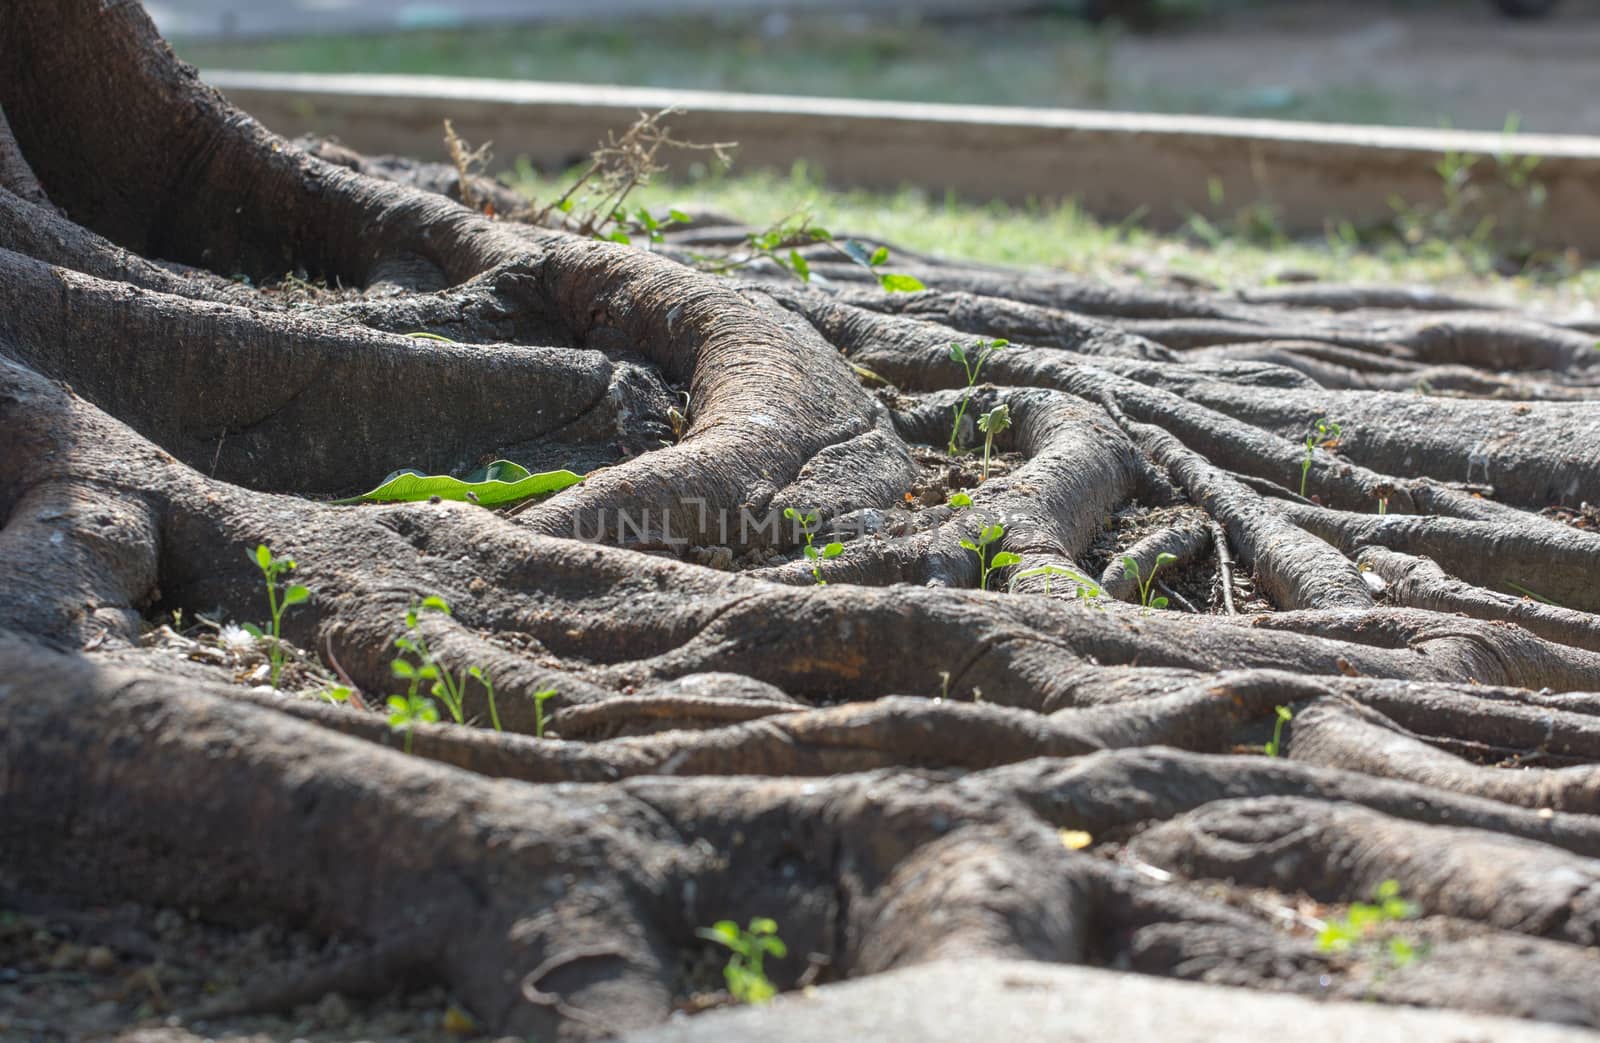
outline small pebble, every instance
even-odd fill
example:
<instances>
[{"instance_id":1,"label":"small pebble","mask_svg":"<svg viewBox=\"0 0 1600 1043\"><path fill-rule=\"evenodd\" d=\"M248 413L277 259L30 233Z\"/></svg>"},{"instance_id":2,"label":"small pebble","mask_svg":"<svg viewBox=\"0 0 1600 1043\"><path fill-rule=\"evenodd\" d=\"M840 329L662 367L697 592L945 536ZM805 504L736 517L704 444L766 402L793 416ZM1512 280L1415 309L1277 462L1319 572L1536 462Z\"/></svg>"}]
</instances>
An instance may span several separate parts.
<instances>
[{"instance_id":1,"label":"small pebble","mask_svg":"<svg viewBox=\"0 0 1600 1043\"><path fill-rule=\"evenodd\" d=\"M108 946L95 946L89 949L84 959L85 966L90 970L97 973L108 973L117 966L117 959L114 953Z\"/></svg>"}]
</instances>

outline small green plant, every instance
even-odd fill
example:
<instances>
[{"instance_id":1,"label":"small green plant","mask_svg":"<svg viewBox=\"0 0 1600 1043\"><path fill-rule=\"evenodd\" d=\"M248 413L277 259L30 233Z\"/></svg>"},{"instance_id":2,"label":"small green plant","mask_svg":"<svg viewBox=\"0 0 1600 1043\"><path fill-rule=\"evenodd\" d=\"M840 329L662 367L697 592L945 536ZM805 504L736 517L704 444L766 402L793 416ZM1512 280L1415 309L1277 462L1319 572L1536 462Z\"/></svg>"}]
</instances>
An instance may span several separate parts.
<instances>
[{"instance_id":1,"label":"small green plant","mask_svg":"<svg viewBox=\"0 0 1600 1043\"><path fill-rule=\"evenodd\" d=\"M1011 552L991 553L989 548L1003 537L1005 529L1003 525L997 523L983 527L976 541L964 539L960 541L960 546L973 552L977 557L980 568L980 589L987 589L990 574L997 569L1018 564L1022 561L1020 556Z\"/></svg>"},{"instance_id":2,"label":"small green plant","mask_svg":"<svg viewBox=\"0 0 1600 1043\"><path fill-rule=\"evenodd\" d=\"M270 634L264 633L260 627L249 623L242 624L242 628L254 638L270 640L269 657L271 665L271 688L278 688L285 658L281 643L281 619L288 608L309 599L311 593L307 587L300 585L286 586L280 593L278 588L279 580L298 566L292 558L276 558L264 543L256 548L251 557L263 574L270 609Z\"/></svg>"},{"instance_id":3,"label":"small green plant","mask_svg":"<svg viewBox=\"0 0 1600 1043\"><path fill-rule=\"evenodd\" d=\"M982 368L991 355L1010 343L1003 339L975 341L971 353L955 341L950 346L949 357L963 366L966 378L966 386L963 396L954 411L954 419L947 450L952 456L959 452L958 440L963 419Z\"/></svg>"},{"instance_id":4,"label":"small green plant","mask_svg":"<svg viewBox=\"0 0 1600 1043\"><path fill-rule=\"evenodd\" d=\"M333 685L316 692L316 698L334 705L348 703L353 693L350 687L339 685Z\"/></svg>"},{"instance_id":5,"label":"small green plant","mask_svg":"<svg viewBox=\"0 0 1600 1043\"><path fill-rule=\"evenodd\" d=\"M805 539L804 554L811 563L811 569L816 585L826 585L827 581L822 576L820 570L820 561L836 557L844 551L843 543L833 541L820 548L814 547L814 535L819 522L818 512L814 511L802 513L791 507L784 510L784 517L796 522Z\"/></svg>"},{"instance_id":6,"label":"small green plant","mask_svg":"<svg viewBox=\"0 0 1600 1043\"><path fill-rule=\"evenodd\" d=\"M1292 711L1286 706L1280 705L1275 707L1275 720L1272 739L1262 747L1264 754L1269 757L1279 757L1282 751L1281 736L1283 725L1292 719Z\"/></svg>"},{"instance_id":7,"label":"small green plant","mask_svg":"<svg viewBox=\"0 0 1600 1043\"><path fill-rule=\"evenodd\" d=\"M439 719L438 710L433 701L413 691L407 695L390 696L387 701L389 712L387 720L392 730L405 732L404 749L408 755L412 752L414 726L418 723L436 723Z\"/></svg>"},{"instance_id":8,"label":"small green plant","mask_svg":"<svg viewBox=\"0 0 1600 1043\"><path fill-rule=\"evenodd\" d=\"M1318 935L1317 942L1320 949L1326 952L1347 952L1366 941L1371 932L1379 925L1407 920L1420 915L1420 906L1403 898L1397 881L1388 878L1374 890L1372 903L1354 902L1342 917L1328 921ZM1421 953L1417 946L1405 939L1391 938L1384 948L1395 966L1402 966L1413 961Z\"/></svg>"},{"instance_id":9,"label":"small green plant","mask_svg":"<svg viewBox=\"0 0 1600 1043\"><path fill-rule=\"evenodd\" d=\"M764 1004L777 994L777 988L764 972L764 959L769 955L781 960L787 953L787 947L777 935L777 924L773 919L755 916L743 930L732 920L719 921L709 928L698 928L696 935L725 947L732 952L723 970L729 993L737 1002L747 1004Z\"/></svg>"},{"instance_id":10,"label":"small green plant","mask_svg":"<svg viewBox=\"0 0 1600 1043\"><path fill-rule=\"evenodd\" d=\"M1095 581L1084 575L1064 566L1046 565L1014 573L1008 588L1008 593L1014 593L1017 583L1021 580L1036 576L1046 576L1044 594L1049 595L1049 583L1052 576L1064 576L1075 585L1076 599L1088 603L1092 603L1103 595L1103 589Z\"/></svg>"},{"instance_id":11,"label":"small green plant","mask_svg":"<svg viewBox=\"0 0 1600 1043\"><path fill-rule=\"evenodd\" d=\"M1301 466L1300 495L1305 498L1308 474L1313 462L1314 451L1318 448L1332 448L1337 446L1342 430L1340 425L1321 417L1314 424L1311 432L1306 435L1304 441L1304 454Z\"/></svg>"},{"instance_id":12,"label":"small green plant","mask_svg":"<svg viewBox=\"0 0 1600 1043\"><path fill-rule=\"evenodd\" d=\"M1126 572L1132 575L1138 587L1141 606L1146 609L1165 609L1170 601L1166 596L1153 596L1156 575L1164 566L1177 560L1175 555L1167 552L1162 552L1157 555L1148 576L1142 576L1138 560L1128 555L1122 556L1121 561Z\"/></svg>"},{"instance_id":13,"label":"small green plant","mask_svg":"<svg viewBox=\"0 0 1600 1043\"><path fill-rule=\"evenodd\" d=\"M414 705L419 696L419 688L423 682L430 682L429 694L441 701L456 723L465 723L464 704L467 677L473 677L484 687L492 725L496 731L501 731L492 682L482 667L470 666L460 678L440 664L417 628L422 613L431 611L451 615L450 607L444 599L435 595L426 598L408 610L405 619L407 632L395 640L395 647L404 653L390 662L393 675L408 682L409 689L405 699L408 707ZM405 657L405 652L415 656L415 663Z\"/></svg>"},{"instance_id":14,"label":"small green plant","mask_svg":"<svg viewBox=\"0 0 1600 1043\"><path fill-rule=\"evenodd\" d=\"M985 435L985 442L980 481L987 481L988 471L994 437L1008 429L1011 423L1008 404L1001 404L981 416L978 421L979 428Z\"/></svg>"},{"instance_id":15,"label":"small green plant","mask_svg":"<svg viewBox=\"0 0 1600 1043\"><path fill-rule=\"evenodd\" d=\"M536 738L543 738L546 724L546 716L544 704L558 693L555 688L541 690L532 694L535 710L535 732Z\"/></svg>"}]
</instances>

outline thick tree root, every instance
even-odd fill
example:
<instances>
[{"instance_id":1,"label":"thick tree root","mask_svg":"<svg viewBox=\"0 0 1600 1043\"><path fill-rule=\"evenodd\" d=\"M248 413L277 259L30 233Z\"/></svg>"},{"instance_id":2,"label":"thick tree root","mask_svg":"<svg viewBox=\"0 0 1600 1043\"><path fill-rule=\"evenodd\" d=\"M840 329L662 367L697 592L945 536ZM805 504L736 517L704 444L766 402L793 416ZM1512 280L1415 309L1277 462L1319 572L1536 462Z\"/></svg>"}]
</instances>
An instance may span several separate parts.
<instances>
[{"instance_id":1,"label":"thick tree root","mask_svg":"<svg viewBox=\"0 0 1600 1043\"><path fill-rule=\"evenodd\" d=\"M738 283L681 264L690 251L740 251L745 231L703 217L648 252L499 219L454 203L440 172L279 141L193 79L134 5L18 0L0 11L0 624L0 882L76 896L139 896L240 925L276 920L352 941L362 958L263 981L210 1014L386 988L407 975L443 982L490 1029L555 1039L600 1038L659 1021L704 983L682 969L704 924L774 916L792 955L768 964L779 987L973 954L1091 963L1208 981L1597 1024L1600 664L1591 504L1600 501L1600 390L1591 333L1423 291L1331 286L1222 295L1124 289L895 253L931 290L885 295L864 269L811 246L811 286L755 264ZM451 501L347 507L320 501L369 487L400 466L459 471L500 456L588 472L583 483L505 514ZM279 582L309 591L281 620L294 655L281 692L261 683L265 643L189 642L206 660L175 659L157 622L262 620L261 544L299 565ZM462 724L389 718L398 638L410 635L460 686ZM1423 913L1331 946L1317 932L1387 884ZM984 476L973 418L1005 405L1011 421ZM949 346L1006 337L973 380ZM1160 553L1178 559L1158 576L1174 612L1138 604ZM358 692L341 706L314 697L337 678ZM504 217L515 201L480 184L473 193Z\"/></svg>"}]
</instances>

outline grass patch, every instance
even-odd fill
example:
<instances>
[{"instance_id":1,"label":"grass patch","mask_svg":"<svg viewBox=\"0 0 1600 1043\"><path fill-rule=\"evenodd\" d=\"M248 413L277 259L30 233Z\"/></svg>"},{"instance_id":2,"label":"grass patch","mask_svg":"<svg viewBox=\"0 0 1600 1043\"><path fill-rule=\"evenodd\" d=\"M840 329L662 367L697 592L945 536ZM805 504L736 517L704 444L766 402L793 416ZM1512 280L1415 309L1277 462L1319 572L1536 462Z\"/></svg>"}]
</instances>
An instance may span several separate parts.
<instances>
[{"instance_id":1,"label":"grass patch","mask_svg":"<svg viewBox=\"0 0 1600 1043\"><path fill-rule=\"evenodd\" d=\"M1284 236L1260 208L1247 208L1226 222L1195 224L1177 233L1156 233L1133 219L1114 223L1096 219L1070 202L974 203L909 187L893 192L829 189L821 184L816 172L801 162L788 173L721 174L695 163L681 180L656 182L634 189L629 203L658 209L691 203L716 208L758 229L804 211L839 236L865 236L918 251L988 263L1047 267L1114 282L1155 282L1175 278L1232 290L1308 276L1331 282L1420 284L1558 312L1591 311L1600 294L1600 268L1564 258L1520 275L1498 275L1491 255L1477 242L1437 238L1410 243L1397 236L1357 237L1331 223L1328 236L1294 239ZM570 175L543 175L522 164L512 182L539 201L558 196L571 181Z\"/></svg>"}]
</instances>

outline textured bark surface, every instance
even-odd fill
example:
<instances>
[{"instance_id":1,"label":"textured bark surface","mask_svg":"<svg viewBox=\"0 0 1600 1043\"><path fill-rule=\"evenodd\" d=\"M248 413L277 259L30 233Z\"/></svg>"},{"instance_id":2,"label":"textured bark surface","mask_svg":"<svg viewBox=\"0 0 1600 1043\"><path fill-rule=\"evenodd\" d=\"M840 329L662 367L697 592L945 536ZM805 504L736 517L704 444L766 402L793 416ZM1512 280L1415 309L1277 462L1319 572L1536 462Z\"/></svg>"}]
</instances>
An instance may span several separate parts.
<instances>
[{"instance_id":1,"label":"textured bark surface","mask_svg":"<svg viewBox=\"0 0 1600 1043\"><path fill-rule=\"evenodd\" d=\"M701 985L683 964L708 952L694 930L719 919L776 918L791 955L769 967L781 988L969 954L1085 963L1209 982L1597 1024L1600 717L1600 362L1591 333L1425 294L1335 287L1229 295L1136 291L895 253L927 291L892 295L816 246L808 286L759 263L728 280L683 262L738 239L701 222L647 251L486 216L451 200L438 173L279 140L194 79L134 5L10 0L0 14L0 889L102 902L131 897L234 925L282 924L353 945L359 957L219 1001L232 1009L293 1005L332 990L380 992L408 976L441 983L487 1028L548 1039L593 1039L659 1022ZM284 638L309 655L282 694L243 682L224 656L175 654L160 625L174 616L261 620L257 544L294 559L312 597L285 615ZM492 676L502 730L445 723L395 731L381 711L407 609L434 594L455 608L418 625L442 664ZM458 502L336 506L398 467L461 472L496 457L587 472L582 484L506 513ZM966 379L949 347L1000 337L965 415L1010 408L990 477L944 448ZM1423 913L1350 946L1318 944L1318 927L1391 880ZM813 571L785 509L818 512L817 541L844 544ZM967 543L998 522L1013 563L987 576ZM1293 712L1277 759L1260 755L1281 706ZM313 697L335 673L358 692L345 706ZM482 725L488 692L469 682L465 713ZM1306 446L1318 419L1340 424L1338 440ZM1089 599L1064 569L1104 587Z\"/></svg>"}]
</instances>

